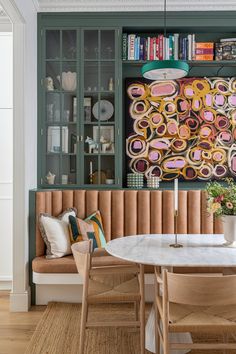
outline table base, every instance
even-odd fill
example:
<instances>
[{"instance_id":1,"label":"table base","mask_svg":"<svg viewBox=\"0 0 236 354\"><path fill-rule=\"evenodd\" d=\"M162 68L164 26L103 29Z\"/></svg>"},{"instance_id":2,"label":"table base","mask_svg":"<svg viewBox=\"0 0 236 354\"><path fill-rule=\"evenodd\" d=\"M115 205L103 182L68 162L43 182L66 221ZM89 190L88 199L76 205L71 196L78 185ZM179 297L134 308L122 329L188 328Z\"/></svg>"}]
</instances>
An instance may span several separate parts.
<instances>
[{"instance_id":1,"label":"table base","mask_svg":"<svg viewBox=\"0 0 236 354\"><path fill-rule=\"evenodd\" d=\"M155 353L155 310L153 305L151 311L152 312L150 312L146 326L145 333L145 348L150 351L150 352ZM193 343L192 338L190 333L170 333L170 342L175 343ZM190 352L192 350L173 350L172 349L171 354L185 354ZM162 354L163 354L162 348L160 352Z\"/></svg>"}]
</instances>

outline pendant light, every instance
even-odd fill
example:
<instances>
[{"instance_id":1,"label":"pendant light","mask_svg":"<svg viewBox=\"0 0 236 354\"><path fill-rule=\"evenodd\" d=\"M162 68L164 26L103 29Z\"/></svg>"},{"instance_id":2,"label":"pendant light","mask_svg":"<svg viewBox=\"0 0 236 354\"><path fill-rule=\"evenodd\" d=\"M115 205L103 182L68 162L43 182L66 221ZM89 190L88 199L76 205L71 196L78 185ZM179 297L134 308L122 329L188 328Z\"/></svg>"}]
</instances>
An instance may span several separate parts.
<instances>
[{"instance_id":1,"label":"pendant light","mask_svg":"<svg viewBox=\"0 0 236 354\"><path fill-rule=\"evenodd\" d=\"M172 79L170 80L178 79L184 77L188 74L189 69L189 65L184 61L180 60L158 60L160 61L155 60L147 63L143 65L141 70L142 72L143 77L150 80L167 80ZM164 36L166 39L166 0L164 0Z\"/></svg>"}]
</instances>

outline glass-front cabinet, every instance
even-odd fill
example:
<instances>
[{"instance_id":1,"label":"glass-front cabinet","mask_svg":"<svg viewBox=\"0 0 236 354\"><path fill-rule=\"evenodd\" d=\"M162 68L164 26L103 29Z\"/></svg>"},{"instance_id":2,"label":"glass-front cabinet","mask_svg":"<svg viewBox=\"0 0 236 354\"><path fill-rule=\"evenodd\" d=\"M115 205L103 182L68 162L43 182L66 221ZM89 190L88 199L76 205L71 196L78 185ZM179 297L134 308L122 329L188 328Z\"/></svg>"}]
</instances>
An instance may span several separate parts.
<instances>
[{"instance_id":1,"label":"glass-front cabinet","mask_svg":"<svg viewBox=\"0 0 236 354\"><path fill-rule=\"evenodd\" d=\"M40 139L42 145L40 150L41 158L41 167L40 185L45 187L77 185L84 186L115 186L119 185L117 153L118 149L119 131L117 103L118 95L118 78L116 61L118 56L116 47L118 31L114 29L107 29L81 28L79 29L49 29L44 31L44 48L43 53L44 61L41 84L42 92L42 105L39 109Z\"/></svg>"}]
</instances>

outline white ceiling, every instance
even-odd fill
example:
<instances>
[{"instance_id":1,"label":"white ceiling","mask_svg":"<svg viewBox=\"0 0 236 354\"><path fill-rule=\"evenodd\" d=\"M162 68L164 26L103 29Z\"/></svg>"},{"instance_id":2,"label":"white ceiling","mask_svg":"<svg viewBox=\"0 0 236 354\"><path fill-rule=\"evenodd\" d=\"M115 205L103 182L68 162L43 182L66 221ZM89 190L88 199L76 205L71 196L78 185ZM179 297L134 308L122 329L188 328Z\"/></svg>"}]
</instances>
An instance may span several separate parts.
<instances>
[{"instance_id":1,"label":"white ceiling","mask_svg":"<svg viewBox=\"0 0 236 354\"><path fill-rule=\"evenodd\" d=\"M95 12L104 11L159 11L163 10L163 6L164 0L32 0L40 12L53 11L59 12L68 11L91 11ZM236 10L236 0L167 0L167 10L170 11L226 11Z\"/></svg>"},{"instance_id":2,"label":"white ceiling","mask_svg":"<svg viewBox=\"0 0 236 354\"><path fill-rule=\"evenodd\" d=\"M37 11L42 12L64 12L68 11L75 12L80 12L119 11L162 11L164 0L26 0L28 1L32 1ZM229 11L236 10L236 0L167 0L167 10L170 11ZM6 19L6 16L0 5L0 19Z\"/></svg>"}]
</instances>

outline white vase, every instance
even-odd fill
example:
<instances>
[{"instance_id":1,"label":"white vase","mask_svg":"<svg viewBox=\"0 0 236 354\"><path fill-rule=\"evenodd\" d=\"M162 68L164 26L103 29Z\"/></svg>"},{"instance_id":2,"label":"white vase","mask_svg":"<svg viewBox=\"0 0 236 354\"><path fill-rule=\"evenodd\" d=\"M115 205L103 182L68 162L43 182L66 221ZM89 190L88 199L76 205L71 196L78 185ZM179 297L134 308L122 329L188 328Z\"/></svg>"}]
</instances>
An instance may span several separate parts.
<instances>
[{"instance_id":1,"label":"white vase","mask_svg":"<svg viewBox=\"0 0 236 354\"><path fill-rule=\"evenodd\" d=\"M226 241L227 242L223 245L230 247L236 247L236 215L226 215L223 217L224 233L224 237Z\"/></svg>"}]
</instances>

